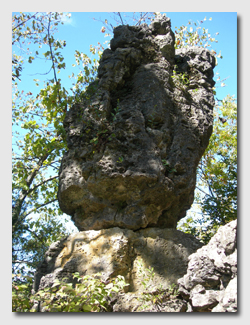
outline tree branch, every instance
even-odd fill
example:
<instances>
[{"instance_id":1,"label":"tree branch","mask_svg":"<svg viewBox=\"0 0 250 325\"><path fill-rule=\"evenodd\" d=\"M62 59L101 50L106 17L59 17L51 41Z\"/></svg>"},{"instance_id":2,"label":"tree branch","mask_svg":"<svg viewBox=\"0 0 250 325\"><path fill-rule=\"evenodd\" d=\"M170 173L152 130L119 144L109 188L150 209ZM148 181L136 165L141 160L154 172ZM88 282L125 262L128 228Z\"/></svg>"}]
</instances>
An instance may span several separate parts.
<instances>
[{"instance_id":1,"label":"tree branch","mask_svg":"<svg viewBox=\"0 0 250 325\"><path fill-rule=\"evenodd\" d=\"M26 218L27 216L41 208L58 200L56 199L58 198L54 199L45 203L40 205L40 206L29 211L28 213L24 214L24 218L23 216L22 220Z\"/></svg>"},{"instance_id":2,"label":"tree branch","mask_svg":"<svg viewBox=\"0 0 250 325\"><path fill-rule=\"evenodd\" d=\"M118 14L121 20L122 24L123 25L124 25L123 20L119 11Z\"/></svg>"},{"instance_id":3,"label":"tree branch","mask_svg":"<svg viewBox=\"0 0 250 325\"><path fill-rule=\"evenodd\" d=\"M141 17L138 22L137 22L135 26L138 25L142 24L141 23L141 22L148 13L147 11L142 17L141 15ZM142 14L142 13L141 12L141 14Z\"/></svg>"},{"instance_id":4,"label":"tree branch","mask_svg":"<svg viewBox=\"0 0 250 325\"><path fill-rule=\"evenodd\" d=\"M58 84L58 80L57 79L55 66L54 61L54 57L52 48L51 44L50 29L51 16L50 16L49 16L48 33L48 37L49 45L51 56L52 63L52 67L54 75L54 78L56 82L56 84ZM59 90L57 91L58 99L59 103L61 103L61 100ZM51 13L49 14L51 15Z\"/></svg>"},{"instance_id":5,"label":"tree branch","mask_svg":"<svg viewBox=\"0 0 250 325\"><path fill-rule=\"evenodd\" d=\"M22 263L28 264L32 266L35 264L31 261L27 261L29 260L25 261L27 260L15 260L11 262L14 264L24 264Z\"/></svg>"},{"instance_id":6,"label":"tree branch","mask_svg":"<svg viewBox=\"0 0 250 325\"><path fill-rule=\"evenodd\" d=\"M38 240L39 241L44 245L45 245L43 238L41 238L33 231L27 227L26 230L36 237Z\"/></svg>"},{"instance_id":7,"label":"tree branch","mask_svg":"<svg viewBox=\"0 0 250 325\"><path fill-rule=\"evenodd\" d=\"M42 185L54 179L60 177L57 175L50 177L40 183L36 185L27 192L27 196L28 195L37 188Z\"/></svg>"},{"instance_id":8,"label":"tree branch","mask_svg":"<svg viewBox=\"0 0 250 325\"><path fill-rule=\"evenodd\" d=\"M23 217L20 221L19 218L23 203L28 194L28 191L30 190L22 189L20 194L19 195L18 199L17 199L12 211L12 231L14 231L16 226L19 222L24 220L24 218ZM36 167L33 170L27 178L26 181L26 186L29 188L31 185L35 177L39 171L39 170L51 152L48 152L42 156L39 160Z\"/></svg>"},{"instance_id":9,"label":"tree branch","mask_svg":"<svg viewBox=\"0 0 250 325\"><path fill-rule=\"evenodd\" d=\"M20 26L26 23L28 22L26 21L28 21L34 17L39 13L37 12L25 21L22 22L13 28L12 27L12 32Z\"/></svg>"}]
</instances>

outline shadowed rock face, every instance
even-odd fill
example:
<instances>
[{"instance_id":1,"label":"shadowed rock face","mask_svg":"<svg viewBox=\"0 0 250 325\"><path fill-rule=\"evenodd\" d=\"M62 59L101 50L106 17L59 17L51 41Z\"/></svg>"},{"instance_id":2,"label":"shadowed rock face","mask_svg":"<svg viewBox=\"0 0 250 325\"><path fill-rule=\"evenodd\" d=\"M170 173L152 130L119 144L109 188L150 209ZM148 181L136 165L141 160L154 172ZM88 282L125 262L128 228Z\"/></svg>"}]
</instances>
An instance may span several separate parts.
<instances>
[{"instance_id":1,"label":"shadowed rock face","mask_svg":"<svg viewBox=\"0 0 250 325\"><path fill-rule=\"evenodd\" d=\"M75 104L67 113L64 124L67 136L68 151L64 156L60 168L58 198L61 209L71 216L79 230L96 230L114 227L127 228L133 230L148 227L175 228L177 223L186 213L193 201L196 178L196 170L198 163L208 144L212 131L214 99L212 89L214 85L213 74L215 59L208 50L201 48L191 48L174 51L174 35L170 27L170 19L161 16L150 25L132 26L120 26L114 29L114 37L111 41L111 48L104 51L100 64L97 79L87 90L81 104Z\"/></svg>"}]
</instances>

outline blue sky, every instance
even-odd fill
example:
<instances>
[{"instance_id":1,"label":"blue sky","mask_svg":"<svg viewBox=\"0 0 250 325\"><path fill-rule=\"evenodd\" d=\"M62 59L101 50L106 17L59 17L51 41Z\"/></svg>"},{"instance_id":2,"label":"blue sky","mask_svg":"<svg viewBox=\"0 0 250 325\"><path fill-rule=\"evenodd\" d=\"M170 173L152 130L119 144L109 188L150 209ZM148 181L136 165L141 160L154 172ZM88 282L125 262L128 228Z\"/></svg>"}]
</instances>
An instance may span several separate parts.
<instances>
[{"instance_id":1,"label":"blue sky","mask_svg":"<svg viewBox=\"0 0 250 325\"><path fill-rule=\"evenodd\" d=\"M170 17L173 30L182 25L187 25L188 21L198 22L203 21L201 26L208 30L212 37L216 37L219 43L213 43L213 48L218 54L221 50L222 59L218 59L218 65L213 72L219 73L221 80L227 78L225 82L226 86L217 88L217 98L222 99L228 94L237 96L237 12L166 12L166 16ZM100 30L104 25L101 21L107 20L116 26L116 22L111 19L112 14L108 12L71 12L71 19L65 19L65 24L59 27L59 32L53 36L57 39L66 40L67 46L61 51L65 59L66 69L61 71L58 77L62 79L63 86L67 89L71 88L72 80L67 77L74 72L75 74L79 71L71 66L75 61L74 56L75 49L92 57L89 51L90 45L97 45L99 41L102 44L111 38L105 36ZM44 85L41 81L41 87L39 88L34 85L33 79L45 80L47 78L52 78L52 74L46 76L34 73L43 73L49 70L49 65L42 60L37 59L32 64L26 63L22 75L22 80L18 87L26 92L30 91L34 94ZM215 80L219 76L215 74ZM132 13L125 13L130 16ZM48 50L44 48L44 52ZM206 21L203 20L206 16ZM220 33L216 36L214 35Z\"/></svg>"}]
</instances>

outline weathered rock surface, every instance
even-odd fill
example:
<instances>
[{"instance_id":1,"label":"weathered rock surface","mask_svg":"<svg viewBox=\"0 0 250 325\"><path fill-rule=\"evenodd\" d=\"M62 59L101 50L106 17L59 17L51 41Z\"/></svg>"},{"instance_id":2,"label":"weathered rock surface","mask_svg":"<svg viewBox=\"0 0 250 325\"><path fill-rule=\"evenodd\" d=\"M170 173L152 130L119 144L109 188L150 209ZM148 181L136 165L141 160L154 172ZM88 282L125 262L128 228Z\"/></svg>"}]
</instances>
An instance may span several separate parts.
<instances>
[{"instance_id":1,"label":"weathered rock surface","mask_svg":"<svg viewBox=\"0 0 250 325\"><path fill-rule=\"evenodd\" d=\"M114 29L114 37L111 42L111 48L104 51L99 67L98 78L89 88L80 104L75 104L67 113L64 123L69 151L64 155L60 169L58 198L61 209L71 216L79 230L96 230L117 227L135 230L148 227L175 228L178 220L185 216L193 201L196 178L196 170L199 160L207 146L212 132L214 97L212 89L214 85L213 74L215 59L207 49L199 48L192 48L174 51L174 35L168 18L161 17L148 26L120 26ZM179 77L186 73L187 82L181 83ZM174 68L177 74L172 79Z\"/></svg>"},{"instance_id":2,"label":"weathered rock surface","mask_svg":"<svg viewBox=\"0 0 250 325\"><path fill-rule=\"evenodd\" d=\"M137 294L142 292L144 288L142 281L147 273L146 269L150 267L154 267L155 277L149 285L149 290L153 291L157 288L167 289L173 283L177 284L177 280L186 273L188 257L203 245L192 236L181 232L175 229L169 229L149 228L137 231L133 231L115 227L113 228L97 231L93 230L80 232L55 243L51 245L45 256L45 260L37 271L35 276L34 289L36 291L52 285L56 278L60 279L67 277L72 281L72 273L78 272L82 275L101 273L101 277L105 281L109 278L119 275L123 275L127 283L129 283L128 292Z\"/></svg>"},{"instance_id":3,"label":"weathered rock surface","mask_svg":"<svg viewBox=\"0 0 250 325\"><path fill-rule=\"evenodd\" d=\"M219 228L218 232L214 235L208 244L199 249L189 257L189 262L187 272L182 278L178 280L179 290L182 296L188 301L189 305L188 311L192 312L237 312L237 219Z\"/></svg>"},{"instance_id":4,"label":"weathered rock surface","mask_svg":"<svg viewBox=\"0 0 250 325\"><path fill-rule=\"evenodd\" d=\"M54 285L55 279L69 278L73 283L72 273L78 272L82 275L100 273L104 281L118 275L123 275L129 285L125 292L119 293L110 303L111 312L237 312L237 221L233 221L219 229L215 236L211 239L208 245L204 246L192 236L173 229L147 228L136 232L126 229L114 228L97 231L84 231L68 237L51 245L45 256L45 260L37 270L33 287L35 291ZM147 292L153 298L145 303L143 296L145 289L141 281L145 281L150 267L154 267L155 277L148 283ZM169 292L169 286L178 282L179 296L172 296ZM159 291L163 292L160 303L155 303L154 299Z\"/></svg>"},{"instance_id":5,"label":"weathered rock surface","mask_svg":"<svg viewBox=\"0 0 250 325\"><path fill-rule=\"evenodd\" d=\"M187 303L185 300L170 296L165 299L159 304L154 303L154 297L152 294L152 300L144 302L142 296L137 294L128 292L120 295L115 303L112 308L112 312L186 312L187 308Z\"/></svg>"}]
</instances>

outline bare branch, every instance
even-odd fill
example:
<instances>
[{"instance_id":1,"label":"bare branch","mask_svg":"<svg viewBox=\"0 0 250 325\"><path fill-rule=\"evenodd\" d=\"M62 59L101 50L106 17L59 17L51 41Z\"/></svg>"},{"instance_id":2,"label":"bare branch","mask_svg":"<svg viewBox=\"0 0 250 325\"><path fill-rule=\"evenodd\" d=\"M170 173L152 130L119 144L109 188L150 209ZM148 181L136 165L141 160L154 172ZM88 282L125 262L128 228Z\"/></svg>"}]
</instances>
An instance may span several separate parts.
<instances>
[{"instance_id":1,"label":"bare branch","mask_svg":"<svg viewBox=\"0 0 250 325\"><path fill-rule=\"evenodd\" d=\"M33 261L23 260L15 260L11 262L14 264L25 264L23 263L28 264L32 266L34 265Z\"/></svg>"},{"instance_id":2,"label":"bare branch","mask_svg":"<svg viewBox=\"0 0 250 325\"><path fill-rule=\"evenodd\" d=\"M206 195L210 195L209 194L197 186L196 188L200 191Z\"/></svg>"},{"instance_id":3,"label":"bare branch","mask_svg":"<svg viewBox=\"0 0 250 325\"><path fill-rule=\"evenodd\" d=\"M144 17L149 13L147 12L142 16L141 17L138 22L137 22L135 26L142 24L141 23L142 20L143 22ZM141 14L142 14L142 13L141 12Z\"/></svg>"},{"instance_id":4,"label":"bare branch","mask_svg":"<svg viewBox=\"0 0 250 325\"><path fill-rule=\"evenodd\" d=\"M119 11L118 14L121 20L122 24L123 25L124 25L123 20Z\"/></svg>"}]
</instances>

